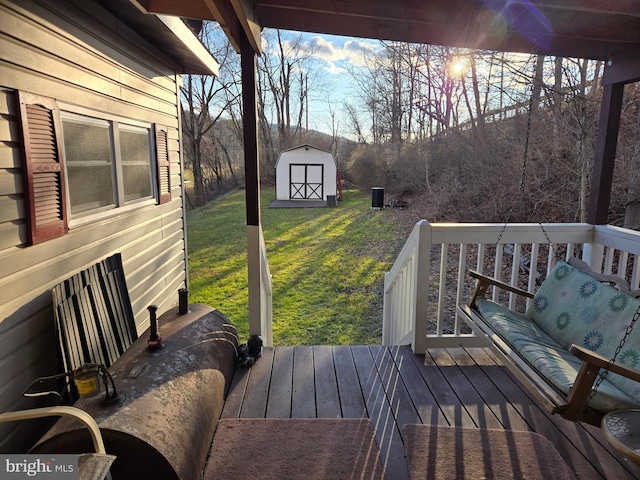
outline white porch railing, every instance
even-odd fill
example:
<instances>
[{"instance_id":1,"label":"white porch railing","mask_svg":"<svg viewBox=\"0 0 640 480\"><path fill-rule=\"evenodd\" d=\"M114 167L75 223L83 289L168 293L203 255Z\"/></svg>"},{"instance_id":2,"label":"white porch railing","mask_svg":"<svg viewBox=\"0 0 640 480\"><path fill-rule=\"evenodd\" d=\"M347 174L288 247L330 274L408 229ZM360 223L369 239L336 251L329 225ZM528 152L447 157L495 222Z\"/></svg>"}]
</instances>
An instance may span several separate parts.
<instances>
[{"instance_id":1,"label":"white porch railing","mask_svg":"<svg viewBox=\"0 0 640 480\"><path fill-rule=\"evenodd\" d=\"M466 271L470 268L492 276L512 285L532 291L548 274L558 258L567 258L574 255L589 263L595 271L624 277L630 282L632 290L640 287L640 232L605 225L571 224L471 224L446 223L431 224L424 220L417 223L392 268L385 276L383 318L383 345L411 344L415 353L424 352L427 347L477 346L480 342L456 314L457 308L466 302L474 286ZM518 305L515 294L502 298L512 308L524 309L526 304Z\"/></svg>"},{"instance_id":2,"label":"white porch railing","mask_svg":"<svg viewBox=\"0 0 640 480\"><path fill-rule=\"evenodd\" d=\"M263 336L264 346L273 346L272 307L272 277L269 266L264 238L261 230L260 243L261 280L260 284L261 292L261 308L260 306L262 324L261 329Z\"/></svg>"},{"instance_id":3,"label":"white porch railing","mask_svg":"<svg viewBox=\"0 0 640 480\"><path fill-rule=\"evenodd\" d=\"M270 271L262 229L260 226L247 226L248 249L249 317L249 326L250 334L256 334L261 335L265 346L272 346L272 277Z\"/></svg>"}]
</instances>

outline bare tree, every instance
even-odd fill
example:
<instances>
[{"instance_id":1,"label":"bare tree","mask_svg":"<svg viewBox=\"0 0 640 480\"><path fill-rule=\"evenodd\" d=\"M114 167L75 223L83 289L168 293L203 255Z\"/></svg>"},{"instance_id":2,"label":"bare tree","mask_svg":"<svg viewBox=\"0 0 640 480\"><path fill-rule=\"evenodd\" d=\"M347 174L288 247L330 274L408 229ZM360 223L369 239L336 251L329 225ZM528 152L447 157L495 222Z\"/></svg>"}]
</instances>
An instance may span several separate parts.
<instances>
[{"instance_id":1,"label":"bare tree","mask_svg":"<svg viewBox=\"0 0 640 480\"><path fill-rule=\"evenodd\" d=\"M194 198L189 200L194 207L204 205L206 199L205 194L206 181L204 172L205 140L206 136L211 133L214 126L223 116L231 103L237 101L238 97L231 97L225 94L238 79L230 75L226 75L224 69L226 65L234 60L233 50L227 41L218 41L225 36L215 22L204 22L199 35L200 39L205 46L213 55L221 66L220 75L216 78L200 75L185 75L181 91L183 100L181 104L183 120L183 133L185 141L185 150L193 171L194 191Z\"/></svg>"},{"instance_id":2,"label":"bare tree","mask_svg":"<svg viewBox=\"0 0 640 480\"><path fill-rule=\"evenodd\" d=\"M308 91L316 88L317 66L314 56L315 46L303 42L303 35L279 30L268 30L262 35L266 45L258 63L259 128L264 148L265 161L269 167L273 167L278 152L288 148L301 139L306 126L306 106L308 102Z\"/></svg>"}]
</instances>

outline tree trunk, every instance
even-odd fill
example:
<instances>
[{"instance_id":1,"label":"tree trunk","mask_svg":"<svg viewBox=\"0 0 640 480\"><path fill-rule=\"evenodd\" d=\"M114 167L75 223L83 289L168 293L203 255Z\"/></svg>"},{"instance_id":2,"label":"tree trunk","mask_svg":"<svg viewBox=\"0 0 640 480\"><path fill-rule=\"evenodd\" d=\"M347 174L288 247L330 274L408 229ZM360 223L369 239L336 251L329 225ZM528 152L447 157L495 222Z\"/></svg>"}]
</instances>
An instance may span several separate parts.
<instances>
[{"instance_id":1,"label":"tree trunk","mask_svg":"<svg viewBox=\"0 0 640 480\"><path fill-rule=\"evenodd\" d=\"M474 55L470 55L470 64L472 80L472 86L474 94L477 126L480 139L482 140L486 139L486 135L484 113L483 108L481 104L481 97L477 74L475 59ZM471 111L471 108L468 109Z\"/></svg>"},{"instance_id":2,"label":"tree trunk","mask_svg":"<svg viewBox=\"0 0 640 480\"><path fill-rule=\"evenodd\" d=\"M553 108L555 119L553 126L553 157L557 159L560 155L561 149L561 134L563 123L563 106L562 79L563 81L562 57L555 57L554 66L554 88L553 97L554 99Z\"/></svg>"},{"instance_id":3,"label":"tree trunk","mask_svg":"<svg viewBox=\"0 0 640 480\"><path fill-rule=\"evenodd\" d=\"M533 86L531 104L531 114L535 113L539 109L541 94L543 83L543 71L545 55L537 55L536 65L535 70L533 82Z\"/></svg>"},{"instance_id":4,"label":"tree trunk","mask_svg":"<svg viewBox=\"0 0 640 480\"><path fill-rule=\"evenodd\" d=\"M593 134L591 126L593 125L589 116L587 107L586 88L588 64L589 60L585 59L583 63L579 63L580 82L578 94L576 98L577 110L577 114L580 126L578 143L579 142L578 158L580 175L580 222L586 222L587 216L588 195L590 164L593 157L593 153L590 147L590 140Z\"/></svg>"},{"instance_id":5,"label":"tree trunk","mask_svg":"<svg viewBox=\"0 0 640 480\"><path fill-rule=\"evenodd\" d=\"M205 203L204 185L202 167L202 156L199 142L194 141L193 144L193 166L192 164L194 181L194 197L193 202L195 207L203 206Z\"/></svg>"}]
</instances>

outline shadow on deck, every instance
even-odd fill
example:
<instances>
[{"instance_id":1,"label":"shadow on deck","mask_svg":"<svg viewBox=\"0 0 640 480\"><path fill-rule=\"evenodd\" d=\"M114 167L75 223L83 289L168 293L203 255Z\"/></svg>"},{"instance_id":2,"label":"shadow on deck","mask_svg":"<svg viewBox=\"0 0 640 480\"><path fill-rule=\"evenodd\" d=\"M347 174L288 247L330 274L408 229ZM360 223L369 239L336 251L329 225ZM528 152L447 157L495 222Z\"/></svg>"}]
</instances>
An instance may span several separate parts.
<instances>
[{"instance_id":1,"label":"shadow on deck","mask_svg":"<svg viewBox=\"0 0 640 480\"><path fill-rule=\"evenodd\" d=\"M315 346L311 347L280 347L265 349L263 356L251 369L240 367L236 370L230 391L221 418L370 418L376 430L376 437L388 478L398 479L407 478L407 472L401 427L406 424L419 424L533 431L547 437L580 479L603 478L611 479L640 478L640 469L613 451L597 428L569 422L542 409L526 390L488 350L482 348L432 349L425 355L414 355L409 347L357 346Z\"/></svg>"}]
</instances>

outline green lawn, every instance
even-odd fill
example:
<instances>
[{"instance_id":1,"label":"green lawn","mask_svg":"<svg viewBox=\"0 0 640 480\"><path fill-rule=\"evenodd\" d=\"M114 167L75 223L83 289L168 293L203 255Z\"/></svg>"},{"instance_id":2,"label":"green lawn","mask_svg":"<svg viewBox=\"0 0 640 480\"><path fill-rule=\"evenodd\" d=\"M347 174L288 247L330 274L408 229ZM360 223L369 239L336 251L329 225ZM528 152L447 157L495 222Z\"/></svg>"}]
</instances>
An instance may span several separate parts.
<instances>
[{"instance_id":1,"label":"green lawn","mask_svg":"<svg viewBox=\"0 0 640 480\"><path fill-rule=\"evenodd\" d=\"M375 344L381 342L382 302L383 280L404 240L399 238L398 230L387 211L371 211L371 194L354 191L345 191L345 199L335 208L268 209L274 195L270 188L262 192L262 223L273 282L273 339L275 345ZM246 251L246 224L244 191L236 191L201 208L189 212L187 217L190 281L190 301L208 304L218 309L237 326L242 342L248 335L248 301Z\"/></svg>"}]
</instances>

